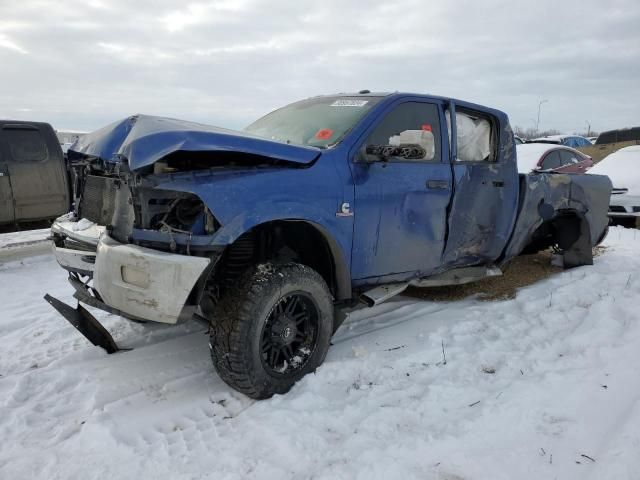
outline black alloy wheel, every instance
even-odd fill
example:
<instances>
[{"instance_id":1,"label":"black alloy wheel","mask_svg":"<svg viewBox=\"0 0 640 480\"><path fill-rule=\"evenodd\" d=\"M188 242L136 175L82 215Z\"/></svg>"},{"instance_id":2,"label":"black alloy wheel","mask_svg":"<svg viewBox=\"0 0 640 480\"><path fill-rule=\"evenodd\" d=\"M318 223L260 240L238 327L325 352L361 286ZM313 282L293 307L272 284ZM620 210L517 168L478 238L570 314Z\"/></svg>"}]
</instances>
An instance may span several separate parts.
<instances>
[{"instance_id":1,"label":"black alloy wheel","mask_svg":"<svg viewBox=\"0 0 640 480\"><path fill-rule=\"evenodd\" d=\"M278 264L264 263L251 267L230 287L225 290L210 316L211 325L210 350L214 366L221 379L233 388L252 398L262 399L287 392L299 380L322 364L328 350L333 331L334 313L333 297L325 281L316 271L305 265L294 263Z\"/></svg>"},{"instance_id":2,"label":"black alloy wheel","mask_svg":"<svg viewBox=\"0 0 640 480\"><path fill-rule=\"evenodd\" d=\"M291 375L304 367L316 348L318 337L318 321L319 315L317 306L311 297L303 292L295 292L281 298L273 308L262 330L261 343L262 362L266 370L273 375Z\"/></svg>"}]
</instances>

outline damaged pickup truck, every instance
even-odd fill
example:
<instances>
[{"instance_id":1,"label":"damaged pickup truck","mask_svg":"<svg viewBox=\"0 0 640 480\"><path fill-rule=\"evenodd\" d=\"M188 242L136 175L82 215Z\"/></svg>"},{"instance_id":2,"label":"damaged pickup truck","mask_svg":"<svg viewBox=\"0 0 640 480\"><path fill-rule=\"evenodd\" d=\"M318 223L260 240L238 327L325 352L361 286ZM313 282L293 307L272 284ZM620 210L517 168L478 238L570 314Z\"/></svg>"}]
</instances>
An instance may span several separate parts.
<instances>
[{"instance_id":1,"label":"damaged pickup truck","mask_svg":"<svg viewBox=\"0 0 640 480\"><path fill-rule=\"evenodd\" d=\"M57 220L52 229L55 257L67 271L78 301L133 320L173 324L197 318L210 324L210 348L214 367L225 382L253 399L288 391L295 382L322 364L332 336L350 309L374 306L412 286L423 287L459 284L497 275L513 256L554 246L562 256L565 267L592 264L592 248L605 236L611 183L606 176L545 173L518 174L513 133L504 112L449 98L410 94L361 93L321 96L297 102L268 114L240 132L171 119L137 115L82 137L69 151L75 195L75 211ZM46 299L92 342L111 352L119 350L112 337L82 305L73 308L48 295Z\"/></svg>"}]
</instances>

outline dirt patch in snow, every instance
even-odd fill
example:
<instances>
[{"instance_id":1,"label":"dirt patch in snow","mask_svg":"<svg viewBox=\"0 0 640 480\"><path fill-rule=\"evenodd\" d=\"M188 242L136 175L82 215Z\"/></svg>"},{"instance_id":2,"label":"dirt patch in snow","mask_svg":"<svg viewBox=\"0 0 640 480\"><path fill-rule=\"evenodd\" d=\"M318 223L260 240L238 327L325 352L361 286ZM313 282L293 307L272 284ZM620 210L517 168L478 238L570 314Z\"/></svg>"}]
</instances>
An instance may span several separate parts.
<instances>
[{"instance_id":1,"label":"dirt patch in snow","mask_svg":"<svg viewBox=\"0 0 640 480\"><path fill-rule=\"evenodd\" d=\"M562 268L551 265L552 250L548 250L535 254L518 256L504 269L502 277L493 277L470 284L428 288L410 288L404 294L417 298L434 301L455 301L471 296L476 296L480 299L486 301L506 300L515 297L518 289L535 283L556 273L561 272Z\"/></svg>"}]
</instances>

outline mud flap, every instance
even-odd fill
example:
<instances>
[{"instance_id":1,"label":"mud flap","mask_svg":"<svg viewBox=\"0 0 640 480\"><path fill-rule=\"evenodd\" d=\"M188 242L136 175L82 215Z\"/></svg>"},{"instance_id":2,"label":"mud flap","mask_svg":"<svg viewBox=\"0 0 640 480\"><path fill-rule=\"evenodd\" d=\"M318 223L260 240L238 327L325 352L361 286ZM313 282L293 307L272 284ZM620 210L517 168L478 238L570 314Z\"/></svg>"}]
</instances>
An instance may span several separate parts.
<instances>
[{"instance_id":1,"label":"mud flap","mask_svg":"<svg viewBox=\"0 0 640 480\"><path fill-rule=\"evenodd\" d=\"M593 254L590 230L588 222L583 217L576 217L564 222L558 233L558 243L562 250L563 268L567 269L585 265L593 265Z\"/></svg>"},{"instance_id":2,"label":"mud flap","mask_svg":"<svg viewBox=\"0 0 640 480\"><path fill-rule=\"evenodd\" d=\"M84 336L94 345L102 347L109 355L120 350L110 334L98 321L95 317L80 304L75 309L46 293L44 299L52 306Z\"/></svg>"}]
</instances>

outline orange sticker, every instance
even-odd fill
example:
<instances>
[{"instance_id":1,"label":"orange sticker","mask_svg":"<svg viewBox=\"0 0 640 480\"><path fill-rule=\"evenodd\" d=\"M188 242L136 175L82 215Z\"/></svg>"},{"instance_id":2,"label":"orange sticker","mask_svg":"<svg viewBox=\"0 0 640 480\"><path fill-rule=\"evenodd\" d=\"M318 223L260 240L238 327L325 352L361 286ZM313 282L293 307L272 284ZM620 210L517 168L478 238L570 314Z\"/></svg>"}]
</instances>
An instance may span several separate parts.
<instances>
[{"instance_id":1,"label":"orange sticker","mask_svg":"<svg viewBox=\"0 0 640 480\"><path fill-rule=\"evenodd\" d=\"M315 134L315 138L321 140L326 140L330 138L333 134L333 130L329 129L321 129Z\"/></svg>"}]
</instances>

